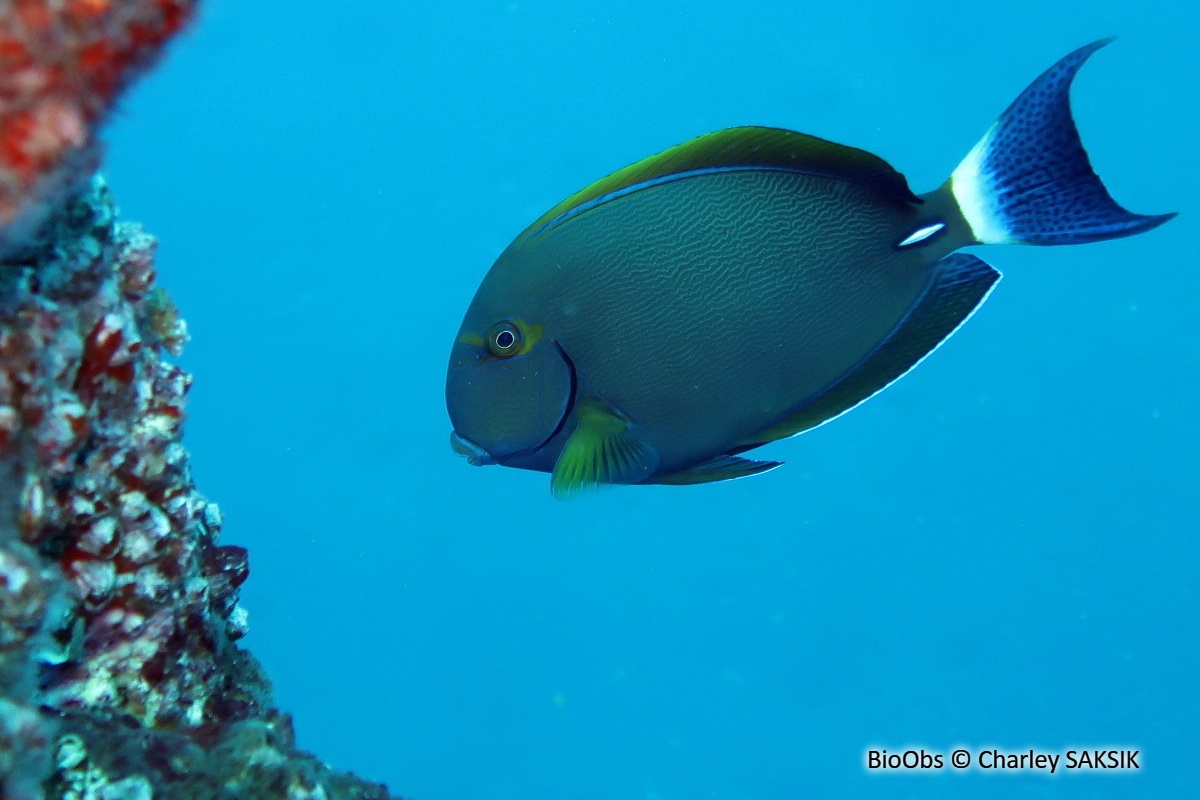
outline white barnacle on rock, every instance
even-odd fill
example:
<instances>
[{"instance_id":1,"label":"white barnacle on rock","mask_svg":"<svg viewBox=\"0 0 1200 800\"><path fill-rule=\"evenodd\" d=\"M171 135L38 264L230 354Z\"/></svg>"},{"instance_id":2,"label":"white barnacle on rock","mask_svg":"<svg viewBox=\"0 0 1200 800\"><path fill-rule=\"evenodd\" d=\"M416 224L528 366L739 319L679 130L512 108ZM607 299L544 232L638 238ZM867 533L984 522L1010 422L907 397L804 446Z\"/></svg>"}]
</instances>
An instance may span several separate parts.
<instances>
[{"instance_id":1,"label":"white barnacle on rock","mask_svg":"<svg viewBox=\"0 0 1200 800\"><path fill-rule=\"evenodd\" d=\"M203 519L206 526L215 539L223 524L223 516L218 503L210 502L205 505L203 513Z\"/></svg>"},{"instance_id":2,"label":"white barnacle on rock","mask_svg":"<svg viewBox=\"0 0 1200 800\"><path fill-rule=\"evenodd\" d=\"M171 583L159 569L152 565L148 565L138 570L131 580L138 594L152 600L158 600L166 596L171 588Z\"/></svg>"},{"instance_id":3,"label":"white barnacle on rock","mask_svg":"<svg viewBox=\"0 0 1200 800\"><path fill-rule=\"evenodd\" d=\"M246 608L239 604L237 604L230 613L226 626L227 632L231 639L237 639L241 638L247 634L249 630L249 613Z\"/></svg>"},{"instance_id":4,"label":"white barnacle on rock","mask_svg":"<svg viewBox=\"0 0 1200 800\"><path fill-rule=\"evenodd\" d=\"M80 736L73 734L64 735L57 743L55 750L55 760L56 768L61 771L74 770L86 761L88 757L88 749Z\"/></svg>"},{"instance_id":5,"label":"white barnacle on rock","mask_svg":"<svg viewBox=\"0 0 1200 800\"><path fill-rule=\"evenodd\" d=\"M205 716L205 707L206 703L204 697L196 697L188 706L184 714L185 722L192 726L198 726L203 723Z\"/></svg>"},{"instance_id":6,"label":"white barnacle on rock","mask_svg":"<svg viewBox=\"0 0 1200 800\"><path fill-rule=\"evenodd\" d=\"M88 707L99 707L112 705L116 695L111 670L105 665L98 663L94 663L89 666L89 673L87 679L79 687L76 693L80 701Z\"/></svg>"}]
</instances>

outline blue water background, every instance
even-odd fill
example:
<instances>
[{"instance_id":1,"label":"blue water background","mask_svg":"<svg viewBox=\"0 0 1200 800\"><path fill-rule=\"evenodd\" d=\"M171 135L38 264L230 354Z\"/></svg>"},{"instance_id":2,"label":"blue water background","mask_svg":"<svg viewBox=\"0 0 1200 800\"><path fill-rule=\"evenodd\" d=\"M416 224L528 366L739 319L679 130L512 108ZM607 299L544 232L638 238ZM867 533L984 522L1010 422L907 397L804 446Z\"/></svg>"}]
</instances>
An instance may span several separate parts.
<instances>
[{"instance_id":1,"label":"blue water background","mask_svg":"<svg viewBox=\"0 0 1200 800\"><path fill-rule=\"evenodd\" d=\"M181 363L195 374L187 433L198 485L226 511L224 541L250 547L253 574L242 595L253 625L247 644L265 664L306 748L418 800L791 800L802 797L1007 798L1184 798L1200 787L1197 619L1200 312L1195 150L1198 13L1190 3L1109 0L978 3L471 2L461 3L208 1L195 28L130 96L109 130L109 177L124 213L161 237L160 271L195 335ZM990 248L980 253L1008 275L981 313L912 375L838 422L762 452L789 464L761 478L693 488L618 488L566 503L550 499L547 475L469 466L450 452L442 391L448 346L480 277L515 233L566 194L627 163L702 132L737 124L786 126L871 150L893 162L920 192L937 185L1030 79L1074 47L1114 33L1122 37L1085 67L1074 93L1077 118L1095 163L1119 200L1142 213L1180 210L1180 219L1145 237L1075 248ZM862 765L868 746L948 751L958 745L1016 750L1118 745L1140 748L1143 769L1132 775L869 774Z\"/></svg>"}]
</instances>

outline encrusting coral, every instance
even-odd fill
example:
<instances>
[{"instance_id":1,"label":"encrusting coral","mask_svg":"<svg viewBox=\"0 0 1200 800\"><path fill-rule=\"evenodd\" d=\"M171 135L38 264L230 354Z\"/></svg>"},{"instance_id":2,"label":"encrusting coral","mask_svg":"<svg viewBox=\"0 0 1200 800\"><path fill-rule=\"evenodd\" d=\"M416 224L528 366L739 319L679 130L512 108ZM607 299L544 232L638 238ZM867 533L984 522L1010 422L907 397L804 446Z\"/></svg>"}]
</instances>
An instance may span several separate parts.
<instances>
[{"instance_id":1,"label":"encrusting coral","mask_svg":"<svg viewBox=\"0 0 1200 800\"><path fill-rule=\"evenodd\" d=\"M386 789L331 770L295 746L290 719L272 707L269 685L258 663L236 644L248 627L236 594L249 572L246 550L218 542L222 514L195 489L181 437L189 375L168 361L188 340L186 327L165 291L155 285L155 240L134 224L120 222L104 179L93 174L98 152L94 131L118 93L186 21L194 3L177 0L14 0L0 3L0 795L4 800L198 798L388 798Z\"/></svg>"},{"instance_id":2,"label":"encrusting coral","mask_svg":"<svg viewBox=\"0 0 1200 800\"><path fill-rule=\"evenodd\" d=\"M0 3L0 227L0 252L11 243L21 241L56 206L54 201L97 167L100 158L94 132L123 88L156 59L164 43L188 21L194 9L195 0L6 0Z\"/></svg>"}]
</instances>

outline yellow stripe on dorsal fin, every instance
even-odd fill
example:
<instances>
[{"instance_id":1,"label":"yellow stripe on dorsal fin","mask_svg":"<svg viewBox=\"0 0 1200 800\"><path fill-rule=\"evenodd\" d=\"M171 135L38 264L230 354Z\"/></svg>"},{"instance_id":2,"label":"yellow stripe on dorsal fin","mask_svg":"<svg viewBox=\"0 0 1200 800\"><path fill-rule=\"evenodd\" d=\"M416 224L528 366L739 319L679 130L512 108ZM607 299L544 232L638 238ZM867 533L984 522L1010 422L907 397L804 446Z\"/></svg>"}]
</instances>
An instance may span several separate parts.
<instances>
[{"instance_id":1,"label":"yellow stripe on dorsal fin","mask_svg":"<svg viewBox=\"0 0 1200 800\"><path fill-rule=\"evenodd\" d=\"M720 130L690 140L617 171L569 197L548 211L527 228L520 238L536 236L585 211L638 190L693 176L730 171L780 171L821 176L856 184L876 191L897 202L915 204L922 202L910 189L904 176L879 157L865 151L785 129L747 126Z\"/></svg>"}]
</instances>

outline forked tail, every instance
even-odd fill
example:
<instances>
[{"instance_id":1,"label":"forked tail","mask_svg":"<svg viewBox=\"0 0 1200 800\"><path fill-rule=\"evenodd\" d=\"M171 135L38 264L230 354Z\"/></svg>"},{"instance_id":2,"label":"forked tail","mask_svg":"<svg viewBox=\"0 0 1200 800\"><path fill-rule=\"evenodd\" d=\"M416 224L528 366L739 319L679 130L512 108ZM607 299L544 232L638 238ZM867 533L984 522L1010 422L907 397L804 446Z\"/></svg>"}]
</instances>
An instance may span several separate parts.
<instances>
[{"instance_id":1,"label":"forked tail","mask_svg":"<svg viewBox=\"0 0 1200 800\"><path fill-rule=\"evenodd\" d=\"M1068 55L1036 79L1003 114L956 169L942 191L950 191L970 229L973 239L980 244L1017 243L1043 245L1079 244L1133 235L1152 229L1175 217L1175 213L1149 216L1130 213L1115 202L1093 170L1070 112L1069 90L1076 73L1091 54L1108 44L1112 39L1092 43Z\"/></svg>"}]
</instances>

